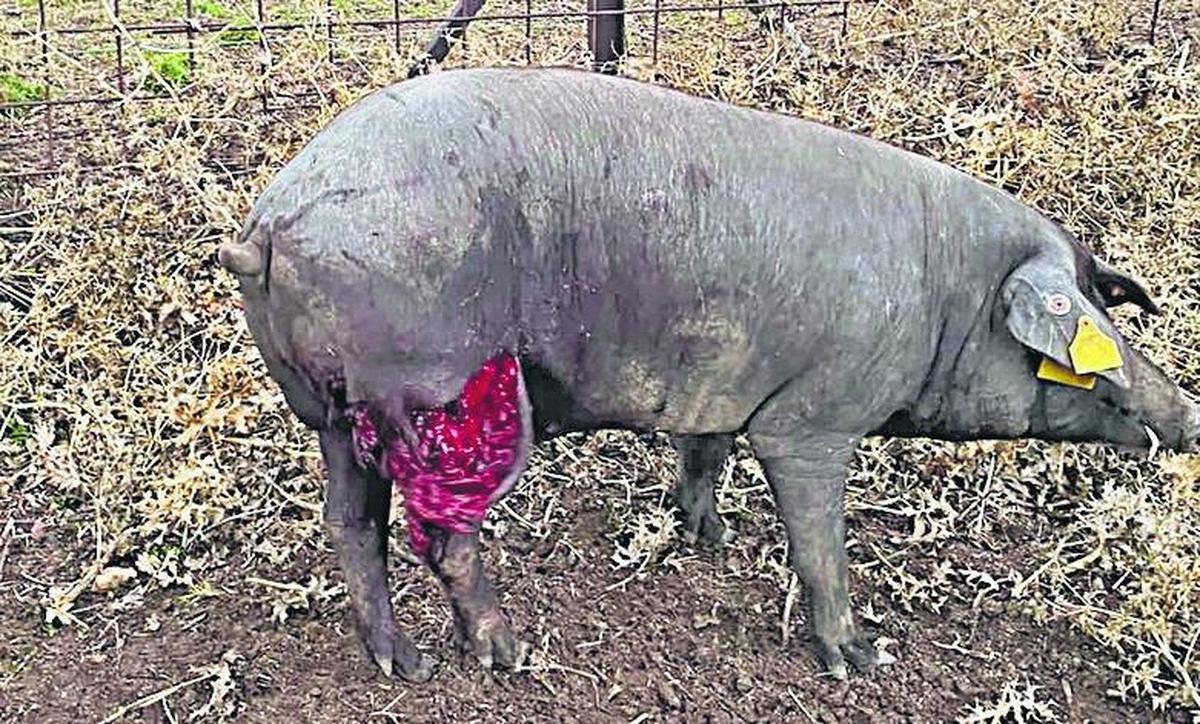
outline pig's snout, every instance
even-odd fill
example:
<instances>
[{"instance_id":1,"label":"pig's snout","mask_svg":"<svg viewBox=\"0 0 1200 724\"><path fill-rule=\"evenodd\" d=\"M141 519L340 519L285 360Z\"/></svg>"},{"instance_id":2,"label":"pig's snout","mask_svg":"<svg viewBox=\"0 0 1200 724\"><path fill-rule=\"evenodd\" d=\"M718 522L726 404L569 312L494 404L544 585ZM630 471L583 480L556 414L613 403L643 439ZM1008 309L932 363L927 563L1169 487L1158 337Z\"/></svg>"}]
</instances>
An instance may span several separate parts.
<instances>
[{"instance_id":1,"label":"pig's snout","mask_svg":"<svg viewBox=\"0 0 1200 724\"><path fill-rule=\"evenodd\" d=\"M1188 405L1189 411L1182 438L1181 449L1185 452L1200 452L1200 405L1189 400L1186 404Z\"/></svg>"}]
</instances>

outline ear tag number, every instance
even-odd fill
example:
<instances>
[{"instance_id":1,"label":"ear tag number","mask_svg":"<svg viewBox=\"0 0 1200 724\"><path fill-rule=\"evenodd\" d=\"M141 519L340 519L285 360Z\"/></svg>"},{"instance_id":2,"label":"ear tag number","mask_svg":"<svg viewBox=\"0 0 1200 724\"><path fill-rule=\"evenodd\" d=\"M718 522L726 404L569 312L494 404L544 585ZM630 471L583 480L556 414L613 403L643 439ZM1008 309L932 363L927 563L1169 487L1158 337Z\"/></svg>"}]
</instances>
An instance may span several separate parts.
<instances>
[{"instance_id":1,"label":"ear tag number","mask_svg":"<svg viewBox=\"0 0 1200 724\"><path fill-rule=\"evenodd\" d=\"M1077 323L1076 335L1069 347L1070 354L1075 373L1081 375L1122 367L1123 363L1117 343L1100 329L1092 318L1086 315L1081 315Z\"/></svg>"},{"instance_id":2,"label":"ear tag number","mask_svg":"<svg viewBox=\"0 0 1200 724\"><path fill-rule=\"evenodd\" d=\"M1094 388L1096 381L1094 375L1078 375L1070 369L1061 365L1048 357L1044 357L1037 371L1037 378L1055 382L1069 386L1090 390Z\"/></svg>"}]
</instances>

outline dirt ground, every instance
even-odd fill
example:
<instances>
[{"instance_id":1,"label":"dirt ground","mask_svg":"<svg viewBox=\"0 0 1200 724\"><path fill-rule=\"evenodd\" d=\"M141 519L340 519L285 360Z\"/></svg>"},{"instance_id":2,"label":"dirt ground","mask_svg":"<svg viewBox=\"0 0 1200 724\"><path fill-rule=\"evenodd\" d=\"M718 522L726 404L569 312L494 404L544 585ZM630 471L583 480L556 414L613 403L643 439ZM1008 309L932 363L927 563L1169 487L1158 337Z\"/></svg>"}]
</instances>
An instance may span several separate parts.
<instances>
[{"instance_id":1,"label":"dirt ground","mask_svg":"<svg viewBox=\"0 0 1200 724\"><path fill-rule=\"evenodd\" d=\"M954 586L940 611L914 610L889 602L883 588L855 576L855 604L876 621L897 664L841 683L823 676L801 641L782 642L781 625L787 592L754 572L763 552L775 548L781 535L761 494L750 501L763 528L740 531L733 543L718 549L694 547L675 535L657 571L637 577L612 570L611 502L584 482L562 491L554 536L538 539L516 529L488 541L488 561L513 624L535 648L523 671L491 673L454 650L449 638L448 611L431 575L403 558L402 543L395 542L392 568L398 619L440 663L435 679L421 686L383 680L360 651L332 551L320 535L277 568L232 548L202 595L157 593L131 603L107 596L89 597L78 610L95 621L86 632L73 628L49 636L37 618L39 581L72 579L72 543L55 530L10 538L0 611L0 659L16 663L1 692L5 721L182 721L186 712L245 721L520 721L643 722L662 721L931 722L954 721L1187 721L1182 711L1159 713L1106 696L1109 658L1062 623L1037 624L1018 609L990 600L974 606L975 587L965 580ZM992 548L956 542L941 553L940 564L1002 578L1008 571L1032 568L1037 531L1013 527ZM330 594L282 622L273 619L274 598L264 594L263 582L323 580ZM888 530L884 516L857 513L850 518L855 551L872 548L907 530ZM632 506L632 515L643 513L664 490L654 481L644 481L651 490ZM276 514L316 518L309 505ZM796 605L791 626L803 625L802 606ZM623 455L618 445L594 453Z\"/></svg>"},{"instance_id":2,"label":"dirt ground","mask_svg":"<svg viewBox=\"0 0 1200 724\"><path fill-rule=\"evenodd\" d=\"M741 446L719 479L718 508L735 535L721 550L692 546L680 534L669 499L676 462L664 438L606 431L543 444L518 485L484 524L487 563L515 629L533 646L522 671L490 673L452 650L449 611L431 575L404 556L404 520L393 515L392 588L399 626L441 662L429 684L384 681L358 648L342 577L319 521L323 473L314 437L289 414L252 345L233 280L214 264L216 245L236 232L251 202L290 156L349 101L402 75L421 37L409 32L399 53L389 33L327 33L321 21L333 6L345 17L392 12L391 0L266 0L269 13L298 27L261 37L246 29L197 37L192 67L185 38L131 30L123 37L126 88L179 93L164 101L0 113L0 721L528 721L1049 722L1200 721L1200 456L1131 454L1093 445L866 440L847 487L853 606L899 660L890 668L839 683L821 675L802 639L804 616L788 567L785 539L757 465ZM1146 282L1163 316L1116 315L1123 334L1194 394L1200 389L1200 212L1199 15L1190 0L906 1L853 7L845 36L837 13L765 27L742 12L662 16L657 65L650 61L652 14L630 17L630 75L731 102L807 116L916 150L1002 187L1063 223L1107 260ZM0 10L0 93L33 92L46 82L57 96L115 93L115 45L107 35L54 35L47 50L27 30L37 27L36 1L14 0ZM479 31L450 65L524 63L523 23L498 23ZM541 64L580 63L581 22L539 21L531 58ZM48 24L110 23L101 2L46 2ZM170 2L122 1L123 21L151 24L179 15ZM195 0L211 23L250 17L252 2ZM403 14L441 12L443 3L401 0ZM521 0L488 0L493 12L520 12ZM1159 8L1156 43L1146 39L1151 7Z\"/></svg>"},{"instance_id":3,"label":"dirt ground","mask_svg":"<svg viewBox=\"0 0 1200 724\"><path fill-rule=\"evenodd\" d=\"M290 716L315 723L377 718L411 721L951 721L1019 675L1043 690L1038 698L1070 721L1155 721L1144 709L1117 704L1104 696L1104 658L1061 626L1042 626L1004 613L951 604L942 614L894 612L888 633L899 661L891 668L840 683L820 676L811 655L796 641L783 646L779 625L783 601L770 586L731 579L722 556L700 552L683 573L663 573L623 586L604 564L603 546L586 544L604 522L580 499L571 501L573 538L585 542L577 557L532 548L527 554L516 550L534 541L510 541L508 566L494 566L499 553L493 545L490 557L514 624L532 640L548 639L553 665L536 672L485 673L473 659L459 655L434 623L418 629L419 643L442 661L434 681L420 686L387 681L378 676L358 648L343 596L283 625L273 625L247 585L238 555L229 561L229 575L212 582L223 594L218 599L186 604L166 595L151 597L135 615L114 613L84 637L73 630L47 639L28 610L5 608L5 655L22 661L22 670L4 689L6 721L99 721L135 701L195 677L197 668L225 661L233 677L238 719L275 722ZM170 711L196 711L212 693L211 685L202 680L126 718L170 722ZM10 576L56 578L40 546L11 553ZM274 576L303 581L313 574L335 576L329 551L319 551ZM405 566L398 575L414 596L438 597L440 593L426 574ZM965 560L990 555L964 548L957 553ZM147 618L162 622L156 630L147 630Z\"/></svg>"}]
</instances>

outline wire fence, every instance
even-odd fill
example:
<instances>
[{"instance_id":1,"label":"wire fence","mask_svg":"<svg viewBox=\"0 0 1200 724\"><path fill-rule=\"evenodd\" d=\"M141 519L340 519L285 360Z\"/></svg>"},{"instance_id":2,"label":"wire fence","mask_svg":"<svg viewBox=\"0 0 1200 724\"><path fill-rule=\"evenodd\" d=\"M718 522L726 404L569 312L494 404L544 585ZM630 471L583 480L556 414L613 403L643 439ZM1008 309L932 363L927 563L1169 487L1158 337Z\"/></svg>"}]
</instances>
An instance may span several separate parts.
<instances>
[{"instance_id":1,"label":"wire fence","mask_svg":"<svg viewBox=\"0 0 1200 724\"><path fill-rule=\"evenodd\" d=\"M333 0L323 0L324 17L301 21L272 19L264 0L253 0L254 15L230 22L211 19L196 13L196 0L185 0L182 15L174 20L151 22L123 22L120 0L104 0L109 22L56 27L47 18L47 0L35 0L36 27L13 30L7 34L15 40L37 40L41 65L47 69L52 61L50 49L55 36L108 36L115 51L115 78L120 95L52 97L50 84L43 85L37 98L0 100L0 110L52 105L97 104L171 97L167 95L127 96L125 49L134 33L145 33L154 36L187 36L187 63L194 68L197 61L196 47L198 39L206 35L253 38L265 48L270 34L318 27L324 32L329 63L335 61L337 34L343 30L391 30L395 53L402 53L402 30L406 28L432 28L461 22L465 17L453 13L442 16L403 16L400 0L391 0L391 17L339 18ZM750 10L765 18L774 10L782 22L791 9L833 7L845 33L851 5L874 4L878 0L764 0L760 2L708 2L665 5L659 0L650 5L605 9L567 9L533 10L532 0L524 0L524 10L519 12L478 13L467 18L472 26L495 24L518 24L524 28L526 62L533 63L534 21L554 19L600 19L616 17L648 15L653 17L653 38L650 51L651 63L657 63L662 18L675 15Z\"/></svg>"},{"instance_id":2,"label":"wire fence","mask_svg":"<svg viewBox=\"0 0 1200 724\"><path fill-rule=\"evenodd\" d=\"M79 131L69 121L97 109L149 101L170 101L213 90L190 84L214 44L229 52L211 62L223 63L224 71L256 77L255 104L259 112L270 113L282 103L302 103L321 94L321 88L289 89L270 70L271 49L297 35L323 45L323 61L330 66L355 62L346 49L348 39L368 35L388 46L393 61L409 64L408 76L426 72L466 41L466 29L520 34L519 50L504 60L536 64L540 59L534 48L539 33L574 34L587 42L593 68L611 73L626 56L625 21L640 23L646 41L637 53L657 65L666 24L680 32L679 18L747 11L767 31L803 16L828 18L846 33L852 5L873 4L878 0L703 0L669 5L660 0L626 5L625 0L529 0L495 0L486 9L482 0L461 0L452 8L410 0L177 0L164 14L162 0L104 0L71 9L72 0L18 0L16 18L10 10L5 32L11 47L0 58L0 119L12 131L0 139L0 154L23 159L19 165L0 164L0 178L48 175L56 170L56 148Z\"/></svg>"},{"instance_id":3,"label":"wire fence","mask_svg":"<svg viewBox=\"0 0 1200 724\"><path fill-rule=\"evenodd\" d=\"M76 0L18 0L16 18L5 30L10 47L0 60L0 123L21 117L0 142L0 154L20 148L26 159L39 156L45 162L0 169L0 178L45 175L56 170L55 144L80 131L62 126L72 107L78 115L90 107L119 107L129 103L179 100L191 94L213 91L187 82L204 62L221 62L228 71L255 77L254 105L265 114L285 103L303 103L322 93L321 88L286 89L270 69L271 48L298 34L323 46L323 61L331 67L355 62L345 50L348 38L371 34L374 42L386 44L394 62L408 65L408 75L425 72L467 41L467 28L518 34L516 55L505 60L535 64L542 60L534 49L540 33L573 33L588 42L575 60L609 72L633 55L657 66L667 25L677 37L688 32L687 18L742 13L761 26L764 36L786 25L824 19L844 36L850 27L852 6L875 5L879 0L700 0L669 5L660 0L627 5L624 0L534 0L491 0L498 8L485 8L483 0L461 0L451 9L412 0L177 0L164 14L162 0L104 0L64 12ZM1149 41L1154 44L1161 0L1152 0L1146 22ZM626 46L626 19L636 24L637 47ZM207 49L214 45L230 52L211 60ZM165 42L170 51L147 50ZM43 154L30 153L32 146L44 146Z\"/></svg>"}]
</instances>

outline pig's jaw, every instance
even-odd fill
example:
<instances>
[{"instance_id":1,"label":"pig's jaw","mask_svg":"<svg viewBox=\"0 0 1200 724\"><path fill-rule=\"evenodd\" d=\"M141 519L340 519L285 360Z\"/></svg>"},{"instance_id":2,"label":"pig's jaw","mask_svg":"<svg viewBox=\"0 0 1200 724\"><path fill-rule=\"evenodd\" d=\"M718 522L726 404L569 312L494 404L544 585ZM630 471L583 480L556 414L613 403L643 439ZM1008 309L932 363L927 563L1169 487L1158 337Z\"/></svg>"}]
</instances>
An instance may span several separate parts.
<instances>
[{"instance_id":1,"label":"pig's jaw","mask_svg":"<svg viewBox=\"0 0 1200 724\"><path fill-rule=\"evenodd\" d=\"M415 411L409 417L416 443L410 446L401 436L384 440L367 404L348 410L358 462L365 467L375 467L394 483L403 496L411 546L416 555L426 558L430 544L428 526L455 533L477 532L489 506L514 484L524 464L530 433L529 409L522 382L519 363L513 355L501 354L488 359L467 382L456 401L438 408Z\"/></svg>"}]
</instances>

